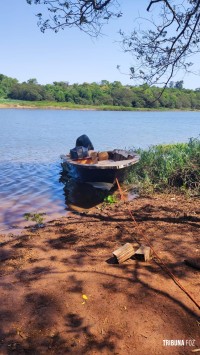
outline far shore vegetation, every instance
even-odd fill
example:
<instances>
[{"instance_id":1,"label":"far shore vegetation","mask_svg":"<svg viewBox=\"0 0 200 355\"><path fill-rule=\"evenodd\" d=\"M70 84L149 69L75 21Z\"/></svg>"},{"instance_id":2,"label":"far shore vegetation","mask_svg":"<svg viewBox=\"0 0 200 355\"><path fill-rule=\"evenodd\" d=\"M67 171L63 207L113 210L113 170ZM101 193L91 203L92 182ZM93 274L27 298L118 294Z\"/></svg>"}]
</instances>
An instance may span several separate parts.
<instances>
[{"instance_id":1,"label":"far shore vegetation","mask_svg":"<svg viewBox=\"0 0 200 355\"><path fill-rule=\"evenodd\" d=\"M158 108L138 107L138 108L122 106L102 105L88 105L68 103L48 101L28 101L18 100L0 99L0 109L3 108L7 108L34 109L43 109L66 110L78 110L111 111L189 111L199 111L200 109L183 108L179 109L164 108L162 107Z\"/></svg>"},{"instance_id":2,"label":"far shore vegetation","mask_svg":"<svg viewBox=\"0 0 200 355\"><path fill-rule=\"evenodd\" d=\"M171 81L168 87L163 92L161 88L154 86L143 85L139 86L123 85L118 81L110 82L104 79L100 83L96 83L70 84L64 81L43 85L39 84L36 79L30 79L26 82L19 83L17 79L8 77L0 73L0 108L30 108L53 109L108 110L124 111L145 110L200 110L200 88L193 90L183 89L183 81L175 82Z\"/></svg>"}]
</instances>

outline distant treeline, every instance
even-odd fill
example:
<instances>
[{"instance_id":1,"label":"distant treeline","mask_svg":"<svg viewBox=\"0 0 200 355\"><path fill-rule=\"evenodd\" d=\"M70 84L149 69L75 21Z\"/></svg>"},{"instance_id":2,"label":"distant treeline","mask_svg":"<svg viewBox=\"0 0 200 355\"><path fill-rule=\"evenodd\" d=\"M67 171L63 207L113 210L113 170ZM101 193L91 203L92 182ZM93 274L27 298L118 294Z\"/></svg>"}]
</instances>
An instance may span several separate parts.
<instances>
[{"instance_id":1,"label":"distant treeline","mask_svg":"<svg viewBox=\"0 0 200 355\"><path fill-rule=\"evenodd\" d=\"M19 83L17 79L11 78L0 73L0 99L9 99L31 101L44 101L65 102L83 105L94 105L99 106L104 105L129 107L138 108L150 108L189 109L200 109L200 88L195 90L183 89L183 81L171 82L168 88L162 93L162 89L158 87L149 87L148 85L136 86L132 86L128 85L124 86L118 81L110 82L106 80L102 80L100 83L92 82L94 83L72 84L63 81L59 82L53 82L53 84L40 85L36 79L30 79L26 82Z\"/></svg>"}]
</instances>

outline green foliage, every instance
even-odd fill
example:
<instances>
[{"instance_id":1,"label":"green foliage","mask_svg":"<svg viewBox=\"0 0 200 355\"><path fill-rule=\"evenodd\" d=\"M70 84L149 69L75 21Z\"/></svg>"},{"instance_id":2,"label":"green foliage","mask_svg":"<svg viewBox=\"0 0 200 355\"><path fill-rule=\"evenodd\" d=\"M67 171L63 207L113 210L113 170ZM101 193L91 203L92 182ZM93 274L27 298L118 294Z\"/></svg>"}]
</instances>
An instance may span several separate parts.
<instances>
[{"instance_id":1,"label":"green foliage","mask_svg":"<svg viewBox=\"0 0 200 355\"><path fill-rule=\"evenodd\" d=\"M44 219L43 220L43 215L45 215L45 213L26 213L25 212L24 217L27 221L32 221L39 225L43 223Z\"/></svg>"},{"instance_id":2,"label":"green foliage","mask_svg":"<svg viewBox=\"0 0 200 355\"><path fill-rule=\"evenodd\" d=\"M0 74L0 98L7 98L9 94L12 89L13 86L18 83L17 79L10 78L2 74Z\"/></svg>"},{"instance_id":3,"label":"green foliage","mask_svg":"<svg viewBox=\"0 0 200 355\"><path fill-rule=\"evenodd\" d=\"M109 203L107 204L112 204L117 202L116 196L112 195L108 195L108 196L104 198L104 202Z\"/></svg>"},{"instance_id":4,"label":"green foliage","mask_svg":"<svg viewBox=\"0 0 200 355\"><path fill-rule=\"evenodd\" d=\"M20 84L18 83L12 86L8 95L9 98L13 99L31 101L42 101L47 99L48 95L46 95L46 91L44 86L36 84L32 82L27 82L29 83L24 83ZM35 80L37 79L33 79L31 80Z\"/></svg>"},{"instance_id":5,"label":"green foliage","mask_svg":"<svg viewBox=\"0 0 200 355\"><path fill-rule=\"evenodd\" d=\"M139 150L140 160L135 166L129 175L128 182L139 184L140 189L146 192L161 191L168 189L177 189L181 191L192 193L200 193L200 139L196 138L196 139L191 138L188 143L180 143L168 145L159 145L150 147L148 150Z\"/></svg>"},{"instance_id":6,"label":"green foliage","mask_svg":"<svg viewBox=\"0 0 200 355\"><path fill-rule=\"evenodd\" d=\"M70 84L63 81L45 85L40 85L35 78L30 79L26 82L20 83L15 79L9 78L0 73L0 98L35 102L46 102L48 101L69 104L89 106L90 107L95 106L102 109L102 106L110 106L112 110L114 108L123 110L144 109L200 109L200 90L187 90L182 88L183 82L181 81L174 84L170 83L170 88L166 88L163 94L161 95L162 89L154 86L150 87L147 85L138 86L138 87L129 85L123 86L118 80L111 83L109 81L103 80L99 83Z\"/></svg>"}]
</instances>

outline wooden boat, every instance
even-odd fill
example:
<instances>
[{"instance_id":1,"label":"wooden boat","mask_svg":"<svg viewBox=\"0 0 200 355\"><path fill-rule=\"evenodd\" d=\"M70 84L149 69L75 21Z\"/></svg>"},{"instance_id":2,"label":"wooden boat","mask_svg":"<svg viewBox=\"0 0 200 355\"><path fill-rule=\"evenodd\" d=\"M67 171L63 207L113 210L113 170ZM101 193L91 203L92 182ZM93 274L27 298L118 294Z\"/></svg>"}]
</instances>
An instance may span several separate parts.
<instances>
[{"instance_id":1,"label":"wooden boat","mask_svg":"<svg viewBox=\"0 0 200 355\"><path fill-rule=\"evenodd\" d=\"M81 182L101 182L114 183L116 179L121 182L125 179L132 166L139 161L139 157L137 154L126 151L116 149L116 150L101 153L97 153L108 158L102 160L94 161L91 157L83 158L85 159L72 160L69 155L65 155L61 156L62 160L62 165L63 169L69 176L71 178Z\"/></svg>"}]
</instances>

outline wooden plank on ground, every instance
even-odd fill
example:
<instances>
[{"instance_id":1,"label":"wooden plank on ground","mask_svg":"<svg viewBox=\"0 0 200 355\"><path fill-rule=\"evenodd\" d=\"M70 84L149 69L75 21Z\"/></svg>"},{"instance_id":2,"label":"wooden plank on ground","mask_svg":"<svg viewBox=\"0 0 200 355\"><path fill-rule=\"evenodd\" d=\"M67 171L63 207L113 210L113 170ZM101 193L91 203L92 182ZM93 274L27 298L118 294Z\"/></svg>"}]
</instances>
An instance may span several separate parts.
<instances>
[{"instance_id":1,"label":"wooden plank on ground","mask_svg":"<svg viewBox=\"0 0 200 355\"><path fill-rule=\"evenodd\" d=\"M113 253L114 257L116 257L119 264L125 261L133 256L138 248L138 244L136 243L132 245L133 244L127 243L126 244L120 247L116 250Z\"/></svg>"},{"instance_id":2,"label":"wooden plank on ground","mask_svg":"<svg viewBox=\"0 0 200 355\"><path fill-rule=\"evenodd\" d=\"M136 257L137 255L143 257L145 262L149 261L151 258L151 248L147 246L143 245L141 245L139 249L135 252Z\"/></svg>"}]
</instances>

